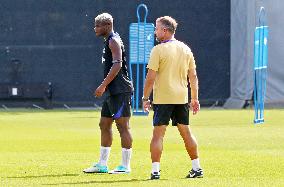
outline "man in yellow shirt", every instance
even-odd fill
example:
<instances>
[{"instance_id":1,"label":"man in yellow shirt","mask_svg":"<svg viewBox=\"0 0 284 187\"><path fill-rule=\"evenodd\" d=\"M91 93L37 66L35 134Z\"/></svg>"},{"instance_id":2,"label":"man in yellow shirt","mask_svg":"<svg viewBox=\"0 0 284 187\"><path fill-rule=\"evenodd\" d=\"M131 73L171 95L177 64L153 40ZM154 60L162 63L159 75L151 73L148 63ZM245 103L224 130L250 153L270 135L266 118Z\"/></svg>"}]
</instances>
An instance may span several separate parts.
<instances>
[{"instance_id":1,"label":"man in yellow shirt","mask_svg":"<svg viewBox=\"0 0 284 187\"><path fill-rule=\"evenodd\" d=\"M193 54L187 45L175 39L174 36L177 25L176 20L168 16L157 18L155 34L157 39L160 43L152 49L148 65L148 72L146 78L143 95L143 106L146 111L151 107L149 97L153 88L153 108L154 112L153 121L154 129L150 147L152 163L151 179L160 179L160 162L163 146L163 138L165 134L166 128L171 118L172 122L172 125L177 127L184 141L185 147L192 162L192 168L186 178L198 178L203 177L203 171L200 166L198 152L198 148L196 139L191 132L189 126L188 85L188 81L189 79L191 90L191 99L190 104L194 115L199 111L200 107L198 97L198 81L195 62Z\"/></svg>"}]
</instances>

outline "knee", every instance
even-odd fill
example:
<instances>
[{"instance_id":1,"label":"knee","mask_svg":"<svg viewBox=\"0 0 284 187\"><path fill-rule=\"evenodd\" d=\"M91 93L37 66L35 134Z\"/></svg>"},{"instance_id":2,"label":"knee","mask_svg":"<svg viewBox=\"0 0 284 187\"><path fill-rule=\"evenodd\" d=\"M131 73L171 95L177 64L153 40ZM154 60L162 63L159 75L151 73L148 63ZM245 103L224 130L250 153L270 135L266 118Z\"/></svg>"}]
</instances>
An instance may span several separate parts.
<instances>
[{"instance_id":1,"label":"knee","mask_svg":"<svg viewBox=\"0 0 284 187\"><path fill-rule=\"evenodd\" d=\"M129 132L130 128L128 125L124 125L116 124L117 128L120 133L121 134Z\"/></svg>"},{"instance_id":2,"label":"knee","mask_svg":"<svg viewBox=\"0 0 284 187\"><path fill-rule=\"evenodd\" d=\"M108 127L110 126L105 125L102 123L100 123L99 126L100 126L100 130L103 132L107 133L111 133L111 128Z\"/></svg>"}]
</instances>

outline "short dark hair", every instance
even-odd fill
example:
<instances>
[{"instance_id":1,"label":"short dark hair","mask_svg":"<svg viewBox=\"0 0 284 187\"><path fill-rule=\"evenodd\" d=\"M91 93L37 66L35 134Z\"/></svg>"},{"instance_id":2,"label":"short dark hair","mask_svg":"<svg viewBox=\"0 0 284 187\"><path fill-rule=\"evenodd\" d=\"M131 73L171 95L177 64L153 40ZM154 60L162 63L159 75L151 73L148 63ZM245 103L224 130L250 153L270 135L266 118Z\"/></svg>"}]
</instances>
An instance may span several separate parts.
<instances>
[{"instance_id":1,"label":"short dark hair","mask_svg":"<svg viewBox=\"0 0 284 187\"><path fill-rule=\"evenodd\" d=\"M162 16L164 17L159 17L156 21L161 23L164 27L170 31L170 32L175 33L176 29L178 24L175 19L169 16Z\"/></svg>"}]
</instances>

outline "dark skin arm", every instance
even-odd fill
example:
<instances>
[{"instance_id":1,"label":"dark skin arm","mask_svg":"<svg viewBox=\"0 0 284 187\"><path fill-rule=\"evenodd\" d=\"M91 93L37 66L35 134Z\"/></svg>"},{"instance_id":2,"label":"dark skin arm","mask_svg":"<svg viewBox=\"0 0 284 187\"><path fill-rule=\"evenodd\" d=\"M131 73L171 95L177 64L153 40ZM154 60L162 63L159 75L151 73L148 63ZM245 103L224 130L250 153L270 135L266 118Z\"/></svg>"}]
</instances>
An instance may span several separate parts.
<instances>
[{"instance_id":1,"label":"dark skin arm","mask_svg":"<svg viewBox=\"0 0 284 187\"><path fill-rule=\"evenodd\" d=\"M105 91L108 85L116 76L120 70L122 66L122 53L121 46L120 42L114 39L111 39L109 42L109 46L111 50L112 54L113 61L119 61L119 63L113 63L113 64L107 76L103 81L100 86L96 89L94 95L97 97L101 97Z\"/></svg>"}]
</instances>

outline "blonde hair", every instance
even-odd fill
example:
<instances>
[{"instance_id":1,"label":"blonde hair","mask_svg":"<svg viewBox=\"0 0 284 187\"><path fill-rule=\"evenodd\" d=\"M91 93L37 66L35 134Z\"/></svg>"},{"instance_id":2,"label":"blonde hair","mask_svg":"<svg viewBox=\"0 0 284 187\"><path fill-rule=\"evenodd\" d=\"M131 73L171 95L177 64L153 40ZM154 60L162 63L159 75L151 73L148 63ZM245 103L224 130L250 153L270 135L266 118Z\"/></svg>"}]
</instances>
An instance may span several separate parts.
<instances>
[{"instance_id":1,"label":"blonde hair","mask_svg":"<svg viewBox=\"0 0 284 187\"><path fill-rule=\"evenodd\" d=\"M175 19L169 16L162 16L164 17L159 17L156 21L161 23L166 29L173 33L175 33L176 29L178 24Z\"/></svg>"},{"instance_id":2,"label":"blonde hair","mask_svg":"<svg viewBox=\"0 0 284 187\"><path fill-rule=\"evenodd\" d=\"M99 14L95 19L95 23L96 22L104 24L113 24L113 17L108 13L101 13L103 14Z\"/></svg>"}]
</instances>

